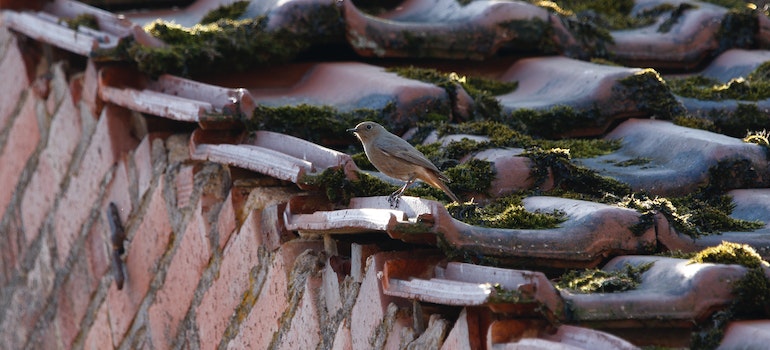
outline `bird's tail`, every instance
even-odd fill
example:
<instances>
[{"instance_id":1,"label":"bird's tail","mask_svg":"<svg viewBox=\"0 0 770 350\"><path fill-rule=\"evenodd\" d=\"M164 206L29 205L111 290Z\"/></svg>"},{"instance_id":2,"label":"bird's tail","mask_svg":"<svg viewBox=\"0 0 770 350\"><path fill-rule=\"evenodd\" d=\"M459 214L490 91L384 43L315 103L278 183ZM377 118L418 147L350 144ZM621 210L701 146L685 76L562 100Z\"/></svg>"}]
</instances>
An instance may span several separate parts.
<instances>
[{"instance_id":1,"label":"bird's tail","mask_svg":"<svg viewBox=\"0 0 770 350\"><path fill-rule=\"evenodd\" d=\"M419 178L432 186L442 190L445 194L455 202L461 203L457 196L451 191L444 181L450 181L447 177L441 173L427 172L427 176L423 176Z\"/></svg>"}]
</instances>

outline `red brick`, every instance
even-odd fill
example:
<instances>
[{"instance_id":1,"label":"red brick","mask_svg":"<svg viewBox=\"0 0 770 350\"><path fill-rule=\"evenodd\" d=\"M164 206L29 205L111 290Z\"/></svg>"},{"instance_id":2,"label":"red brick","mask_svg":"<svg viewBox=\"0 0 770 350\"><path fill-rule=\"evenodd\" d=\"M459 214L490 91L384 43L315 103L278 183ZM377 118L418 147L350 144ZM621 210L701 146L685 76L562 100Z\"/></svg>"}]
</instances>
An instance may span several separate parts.
<instances>
[{"instance_id":1,"label":"red brick","mask_svg":"<svg viewBox=\"0 0 770 350\"><path fill-rule=\"evenodd\" d=\"M81 137L81 122L79 112L72 103L70 99L65 99L58 111L53 117L46 146L41 153L38 165L25 191L21 205L21 212L27 243L35 239L44 220L52 206L60 185L65 176L74 152Z\"/></svg>"},{"instance_id":2,"label":"red brick","mask_svg":"<svg viewBox=\"0 0 770 350\"><path fill-rule=\"evenodd\" d=\"M0 96L0 129L4 128L14 110L19 105L19 100L23 92L30 84L27 68L23 57L18 47L18 43L14 35L4 36L10 39L6 47L5 54L0 59L0 72L3 72L3 92Z\"/></svg>"},{"instance_id":3,"label":"red brick","mask_svg":"<svg viewBox=\"0 0 770 350\"><path fill-rule=\"evenodd\" d=\"M119 158L122 153L134 148L138 142L130 135L130 111L116 106L107 106L98 122L96 128L75 175L71 181L58 207L54 221L58 251L58 257L60 264L66 260L72 245L80 232L81 228L98 196L101 182L104 176Z\"/></svg>"},{"instance_id":4,"label":"red brick","mask_svg":"<svg viewBox=\"0 0 770 350\"><path fill-rule=\"evenodd\" d=\"M0 157L0 179L2 179L2 186L0 186L0 214L5 212L15 189L20 176L30 157L39 143L41 137L36 114L36 105L38 101L29 95L25 100L18 114L12 123L10 132L4 146L1 150Z\"/></svg>"},{"instance_id":5,"label":"red brick","mask_svg":"<svg viewBox=\"0 0 770 350\"><path fill-rule=\"evenodd\" d=\"M4 342L3 346L12 349L19 349L23 346L45 308L45 303L53 288L55 273L53 265L53 260L47 240L43 240L41 249L33 266L26 276L25 285L15 289L10 296L11 300L9 308L3 311L5 316L0 324L0 338Z\"/></svg>"},{"instance_id":6,"label":"red brick","mask_svg":"<svg viewBox=\"0 0 770 350\"><path fill-rule=\"evenodd\" d=\"M187 227L169 266L164 284L155 296L154 304L149 307L149 319L150 329L153 345L157 349L164 349L171 348L172 342L176 337L176 333L180 322L188 311L196 287L203 272L209 261L211 251L203 222L200 205L189 219Z\"/></svg>"},{"instance_id":7,"label":"red brick","mask_svg":"<svg viewBox=\"0 0 770 350\"><path fill-rule=\"evenodd\" d=\"M114 348L108 313L108 302L104 301L100 306L93 323L88 331L87 331L84 343L84 349L89 350L105 350Z\"/></svg>"},{"instance_id":8,"label":"red brick","mask_svg":"<svg viewBox=\"0 0 770 350\"><path fill-rule=\"evenodd\" d=\"M249 273L251 268L258 264L258 246L253 226L244 226L239 231L228 243L223 253L223 258L219 270L218 277L206 292L197 311L197 324L200 336L201 348L208 349L216 347L219 343L230 317L241 301L243 294L249 286Z\"/></svg>"},{"instance_id":9,"label":"red brick","mask_svg":"<svg viewBox=\"0 0 770 350\"><path fill-rule=\"evenodd\" d=\"M111 284L107 297L109 305L109 320L111 325L113 338L116 346L123 338L148 290L149 286L157 271L159 260L166 251L172 230L163 194L164 183L161 179L151 195L149 204L140 224L130 242L125 260L126 279L122 290L117 290L115 283Z\"/></svg>"},{"instance_id":10,"label":"red brick","mask_svg":"<svg viewBox=\"0 0 770 350\"><path fill-rule=\"evenodd\" d=\"M321 340L320 325L317 302L318 300L318 292L321 285L321 279L309 277L305 284L303 294L299 302L298 308L291 319L290 327L288 332L277 347L279 349L316 349Z\"/></svg>"}]
</instances>

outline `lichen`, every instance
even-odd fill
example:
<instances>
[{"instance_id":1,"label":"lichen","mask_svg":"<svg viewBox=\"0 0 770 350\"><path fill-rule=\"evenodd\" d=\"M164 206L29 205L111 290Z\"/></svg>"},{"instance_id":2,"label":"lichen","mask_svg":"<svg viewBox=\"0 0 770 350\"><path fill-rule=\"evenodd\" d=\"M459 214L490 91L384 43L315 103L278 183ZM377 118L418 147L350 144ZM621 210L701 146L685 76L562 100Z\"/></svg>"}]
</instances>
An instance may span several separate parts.
<instances>
[{"instance_id":1,"label":"lichen","mask_svg":"<svg viewBox=\"0 0 770 350\"><path fill-rule=\"evenodd\" d=\"M218 20L225 19L235 20L244 14L250 3L250 1L235 1L235 2L228 4L220 6L210 11L200 20L200 24L207 24L217 22Z\"/></svg>"},{"instance_id":2,"label":"lichen","mask_svg":"<svg viewBox=\"0 0 770 350\"><path fill-rule=\"evenodd\" d=\"M513 194L508 196L494 199L493 201L482 207L472 203L453 203L448 205L447 208L451 215L457 219L472 225L494 228L519 229L544 229L555 228L567 219L563 212L556 210L548 212L543 212L539 211L533 212L527 211L524 207L522 201L522 194Z\"/></svg>"},{"instance_id":3,"label":"lichen","mask_svg":"<svg viewBox=\"0 0 770 350\"><path fill-rule=\"evenodd\" d=\"M625 264L623 268L616 271L608 271L597 269L577 270L573 270L566 273L559 278L556 287L560 289L565 289L575 293L587 294L588 293L613 293L626 291L636 289L641 282L642 274L650 269L654 262L650 262L637 265Z\"/></svg>"}]
</instances>

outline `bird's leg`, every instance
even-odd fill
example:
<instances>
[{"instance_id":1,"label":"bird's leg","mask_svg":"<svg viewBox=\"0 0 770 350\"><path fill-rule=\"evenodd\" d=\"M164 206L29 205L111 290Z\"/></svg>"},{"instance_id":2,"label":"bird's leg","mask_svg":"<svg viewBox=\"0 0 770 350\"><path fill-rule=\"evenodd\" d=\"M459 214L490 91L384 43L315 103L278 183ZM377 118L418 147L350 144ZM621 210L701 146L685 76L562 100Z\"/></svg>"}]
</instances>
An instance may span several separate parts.
<instances>
[{"instance_id":1,"label":"bird's leg","mask_svg":"<svg viewBox=\"0 0 770 350\"><path fill-rule=\"evenodd\" d=\"M415 177L412 177L398 190L394 192L390 195L388 197L388 201L392 209L393 208L397 208L398 206L399 200L403 193L409 185L410 185L415 181Z\"/></svg>"}]
</instances>

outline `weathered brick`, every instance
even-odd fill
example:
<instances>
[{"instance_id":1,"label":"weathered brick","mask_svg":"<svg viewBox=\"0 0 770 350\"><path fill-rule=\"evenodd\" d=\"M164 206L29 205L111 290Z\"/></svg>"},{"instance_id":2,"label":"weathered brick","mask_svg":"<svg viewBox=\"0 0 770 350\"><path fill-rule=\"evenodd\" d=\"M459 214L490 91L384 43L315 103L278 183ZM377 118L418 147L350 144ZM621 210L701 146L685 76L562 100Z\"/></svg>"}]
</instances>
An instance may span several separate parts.
<instances>
[{"instance_id":1,"label":"weathered brick","mask_svg":"<svg viewBox=\"0 0 770 350\"><path fill-rule=\"evenodd\" d=\"M317 347L321 340L320 325L317 302L318 300L318 294L321 284L321 279L309 277L305 284L303 294L300 300L298 301L299 305L290 322L290 327L288 332L277 347L279 349L313 349Z\"/></svg>"},{"instance_id":2,"label":"weathered brick","mask_svg":"<svg viewBox=\"0 0 770 350\"><path fill-rule=\"evenodd\" d=\"M447 336L441 348L447 350L460 349L476 349L481 347L478 320L477 312L469 312L468 308L464 308L461 312L453 327Z\"/></svg>"},{"instance_id":3,"label":"weathered brick","mask_svg":"<svg viewBox=\"0 0 770 350\"><path fill-rule=\"evenodd\" d=\"M135 168L137 187L137 195L138 199L141 199L149 188L151 184L153 173L152 144L152 139L149 135L144 137L136 148L132 153Z\"/></svg>"},{"instance_id":4,"label":"weathered brick","mask_svg":"<svg viewBox=\"0 0 770 350\"><path fill-rule=\"evenodd\" d=\"M50 211L73 156L81 136L81 121L78 111L70 99L65 99L58 111L53 117L46 146L40 154L39 163L28 184L21 202L21 214L27 243L33 241L37 236L44 220Z\"/></svg>"},{"instance_id":5,"label":"weathered brick","mask_svg":"<svg viewBox=\"0 0 770 350\"><path fill-rule=\"evenodd\" d=\"M371 339L377 327L383 319L388 305L392 302L403 303L403 301L387 296L383 294L378 274L382 271L383 264L388 259L397 256L398 253L392 253L387 252L374 254L368 258L365 271L356 302L351 311L351 325L352 343L353 349L365 349L371 347Z\"/></svg>"},{"instance_id":6,"label":"weathered brick","mask_svg":"<svg viewBox=\"0 0 770 350\"><path fill-rule=\"evenodd\" d=\"M157 272L159 260L166 251L172 230L167 209L163 196L164 183L161 179L151 195L150 202L135 234L131 239L125 260L126 279L122 290L118 290L114 283L110 286L107 297L109 308L109 319L111 326L113 338L116 346L121 342L149 288L151 282Z\"/></svg>"},{"instance_id":7,"label":"weathered brick","mask_svg":"<svg viewBox=\"0 0 770 350\"><path fill-rule=\"evenodd\" d=\"M189 309L195 289L203 272L209 261L211 250L209 246L209 242L201 214L201 209L199 205L188 221L188 225L169 266L163 286L157 292L154 302L149 309L149 325L153 346L157 349L166 349L172 346L172 341L176 338L176 334L179 324Z\"/></svg>"},{"instance_id":8,"label":"weathered brick","mask_svg":"<svg viewBox=\"0 0 770 350\"><path fill-rule=\"evenodd\" d=\"M55 274L51 252L51 247L47 244L48 240L42 240L42 246L31 269L27 274L23 285L15 289L10 296L10 302L7 309L3 310L5 316L0 324L0 338L4 342L3 346L13 350L22 348L45 308L46 303L54 285Z\"/></svg>"},{"instance_id":9,"label":"weathered brick","mask_svg":"<svg viewBox=\"0 0 770 350\"><path fill-rule=\"evenodd\" d=\"M87 259L76 259L64 283L55 291L57 300L57 310L55 316L55 322L59 325L58 329L60 338L65 348L70 348L79 331L79 327L88 307L92 295L99 283L99 279L91 273Z\"/></svg>"},{"instance_id":10,"label":"weathered brick","mask_svg":"<svg viewBox=\"0 0 770 350\"><path fill-rule=\"evenodd\" d=\"M194 186L194 166L190 165L187 165L180 168L175 178L176 200L178 208L183 208L189 206Z\"/></svg>"},{"instance_id":11,"label":"weathered brick","mask_svg":"<svg viewBox=\"0 0 770 350\"><path fill-rule=\"evenodd\" d=\"M231 315L242 299L243 294L249 286L249 272L258 262L258 245L253 227L242 226L238 232L228 243L224 250L222 262L219 269L218 277L206 292L197 310L197 324L200 336L201 348L213 348L218 345Z\"/></svg>"},{"instance_id":12,"label":"weathered brick","mask_svg":"<svg viewBox=\"0 0 770 350\"><path fill-rule=\"evenodd\" d=\"M221 206L218 217L217 223L217 227L219 238L219 249L223 249L229 238L236 228L235 212L233 206L233 197L231 190Z\"/></svg>"},{"instance_id":13,"label":"weathered brick","mask_svg":"<svg viewBox=\"0 0 770 350\"><path fill-rule=\"evenodd\" d=\"M116 106L107 106L101 116L75 176L71 178L71 181L58 207L54 221L58 251L58 258L60 263L65 261L75 240L80 232L81 228L98 196L102 179L116 161L120 159L121 154L136 147L137 141L130 135L129 118L130 111Z\"/></svg>"},{"instance_id":14,"label":"weathered brick","mask_svg":"<svg viewBox=\"0 0 770 350\"><path fill-rule=\"evenodd\" d=\"M273 259L256 302L249 314L241 325L238 335L228 345L228 349L241 349L245 348L260 349L267 349L272 340L273 334L278 330L280 317L288 306L288 293L287 268L279 250L278 256Z\"/></svg>"},{"instance_id":15,"label":"weathered brick","mask_svg":"<svg viewBox=\"0 0 770 350\"><path fill-rule=\"evenodd\" d=\"M29 95L24 100L23 104L12 124L11 129L5 144L0 153L0 180L1 178L4 186L0 186L0 213L5 213L14 192L20 176L30 157L35 150L41 138L36 111L36 105L39 101Z\"/></svg>"},{"instance_id":16,"label":"weathered brick","mask_svg":"<svg viewBox=\"0 0 770 350\"><path fill-rule=\"evenodd\" d=\"M25 61L19 49L17 40L14 35L3 36L9 41L6 45L5 53L0 60L0 72L3 72L3 92L0 96L0 129L4 128L14 110L18 105L23 92L30 84L30 79ZM7 33L6 27L0 27L1 30Z\"/></svg>"},{"instance_id":17,"label":"weathered brick","mask_svg":"<svg viewBox=\"0 0 770 350\"><path fill-rule=\"evenodd\" d=\"M114 348L108 313L108 302L106 301L102 303L97 312L93 323L88 331L87 331L84 343L84 349L91 350L105 350Z\"/></svg>"},{"instance_id":18,"label":"weathered brick","mask_svg":"<svg viewBox=\"0 0 770 350\"><path fill-rule=\"evenodd\" d=\"M353 350L352 342L352 338L350 326L349 319L346 318L339 324L338 329L335 335L334 341L332 345L333 350Z\"/></svg>"}]
</instances>

